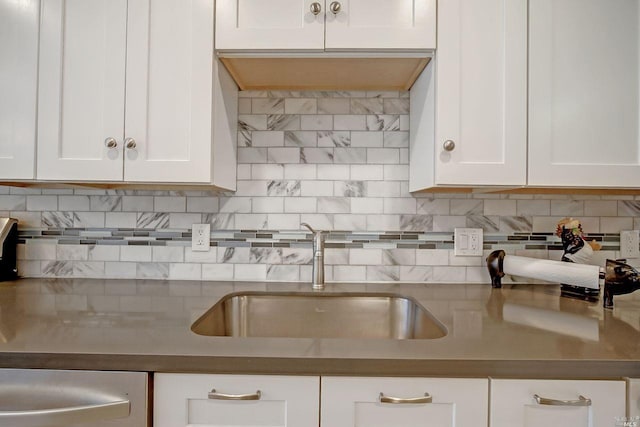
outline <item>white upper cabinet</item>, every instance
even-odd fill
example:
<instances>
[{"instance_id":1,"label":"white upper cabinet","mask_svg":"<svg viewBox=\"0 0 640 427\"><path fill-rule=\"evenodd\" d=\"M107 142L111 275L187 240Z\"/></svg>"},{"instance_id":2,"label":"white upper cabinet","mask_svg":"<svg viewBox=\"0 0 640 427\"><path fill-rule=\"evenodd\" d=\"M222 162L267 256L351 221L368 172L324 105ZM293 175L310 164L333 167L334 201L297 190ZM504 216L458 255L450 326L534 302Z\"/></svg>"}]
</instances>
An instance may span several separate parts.
<instances>
[{"instance_id":1,"label":"white upper cabinet","mask_svg":"<svg viewBox=\"0 0 640 427\"><path fill-rule=\"evenodd\" d=\"M216 5L216 50L294 50L317 51L329 50L388 49L425 50L435 48L436 4L435 0L274 0L267 2L263 0L217 0Z\"/></svg>"},{"instance_id":2,"label":"white upper cabinet","mask_svg":"<svg viewBox=\"0 0 640 427\"><path fill-rule=\"evenodd\" d=\"M426 70L412 89L411 98L411 191L441 185L467 186L478 185L526 185L527 91L527 2L523 0L440 0L438 4L438 47L435 60L435 70ZM435 124L431 122L435 113Z\"/></svg>"},{"instance_id":3,"label":"white upper cabinet","mask_svg":"<svg viewBox=\"0 0 640 427\"><path fill-rule=\"evenodd\" d=\"M33 179L34 174L36 134L35 130L36 122L38 43L38 35L40 0L26 0L18 2L11 0L0 0L0 179Z\"/></svg>"},{"instance_id":4,"label":"white upper cabinet","mask_svg":"<svg viewBox=\"0 0 640 427\"><path fill-rule=\"evenodd\" d=\"M563 186L640 187L640 149L639 122L640 6L638 0L615 1L605 0L530 0L529 103L529 184L536 186Z\"/></svg>"},{"instance_id":5,"label":"white upper cabinet","mask_svg":"<svg viewBox=\"0 0 640 427\"><path fill-rule=\"evenodd\" d=\"M490 427L545 427L552 426L575 427L593 427L613 425L615 417L623 417L625 413L625 381L543 380L491 380L490 411ZM535 400L538 395L539 402Z\"/></svg>"},{"instance_id":6,"label":"white upper cabinet","mask_svg":"<svg viewBox=\"0 0 640 427\"><path fill-rule=\"evenodd\" d=\"M326 50L355 49L435 49L436 1L414 0L325 0L326 32Z\"/></svg>"},{"instance_id":7,"label":"white upper cabinet","mask_svg":"<svg viewBox=\"0 0 640 427\"><path fill-rule=\"evenodd\" d=\"M237 114L237 90L226 73L213 59L213 3L205 0L43 0L40 58L40 79L38 131L38 179L57 180L203 183L219 185L214 178L217 163L226 171L225 188L235 188L235 118ZM215 141L227 154L216 160L213 132L220 137Z\"/></svg>"},{"instance_id":8,"label":"white upper cabinet","mask_svg":"<svg viewBox=\"0 0 640 427\"><path fill-rule=\"evenodd\" d=\"M129 0L126 88L125 143L124 181L161 181L210 182L211 178L212 145L213 45L213 2L204 0ZM135 148L128 148L127 144L135 144Z\"/></svg>"},{"instance_id":9,"label":"white upper cabinet","mask_svg":"<svg viewBox=\"0 0 640 427\"><path fill-rule=\"evenodd\" d=\"M303 50L322 50L324 46L324 0L217 0L216 5L216 48L226 50L298 49ZM316 15L312 11L312 4L317 4L316 8L320 9Z\"/></svg>"},{"instance_id":10,"label":"white upper cabinet","mask_svg":"<svg viewBox=\"0 0 640 427\"><path fill-rule=\"evenodd\" d=\"M38 163L37 178L53 180L121 180L123 171L122 152L125 106L125 76L127 0L43 0L40 37L39 87L38 100Z\"/></svg>"}]
</instances>

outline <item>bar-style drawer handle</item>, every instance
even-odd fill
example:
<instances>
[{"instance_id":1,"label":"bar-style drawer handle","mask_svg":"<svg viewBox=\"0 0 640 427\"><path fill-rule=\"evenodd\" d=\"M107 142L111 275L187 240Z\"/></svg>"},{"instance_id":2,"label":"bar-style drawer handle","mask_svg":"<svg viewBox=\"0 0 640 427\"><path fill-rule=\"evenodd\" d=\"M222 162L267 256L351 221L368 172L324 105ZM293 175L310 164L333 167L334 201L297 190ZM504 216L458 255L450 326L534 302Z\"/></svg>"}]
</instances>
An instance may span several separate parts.
<instances>
[{"instance_id":1,"label":"bar-style drawer handle","mask_svg":"<svg viewBox=\"0 0 640 427\"><path fill-rule=\"evenodd\" d=\"M534 398L537 403L541 405L564 406L591 406L592 402L590 398L586 398L580 394L578 400L561 400L545 398L538 395L534 393Z\"/></svg>"},{"instance_id":2,"label":"bar-style drawer handle","mask_svg":"<svg viewBox=\"0 0 640 427\"><path fill-rule=\"evenodd\" d=\"M401 404L419 404L432 403L432 397L429 393L425 393L423 397L407 398L400 398L396 397L386 396L381 392L379 398L380 403Z\"/></svg>"},{"instance_id":3,"label":"bar-style drawer handle","mask_svg":"<svg viewBox=\"0 0 640 427\"><path fill-rule=\"evenodd\" d=\"M214 388L208 394L208 399L223 400L260 400L261 396L261 392L262 391L258 390L254 393L250 394L226 394L217 392Z\"/></svg>"},{"instance_id":4,"label":"bar-style drawer handle","mask_svg":"<svg viewBox=\"0 0 640 427\"><path fill-rule=\"evenodd\" d=\"M126 417L130 414L130 400L120 400L116 401L93 404L58 408L25 410L19 411L0 411L0 425L4 426L21 427L26 427L39 426L46 427L59 426L80 423L90 423ZM37 396L33 400L37 401Z\"/></svg>"}]
</instances>

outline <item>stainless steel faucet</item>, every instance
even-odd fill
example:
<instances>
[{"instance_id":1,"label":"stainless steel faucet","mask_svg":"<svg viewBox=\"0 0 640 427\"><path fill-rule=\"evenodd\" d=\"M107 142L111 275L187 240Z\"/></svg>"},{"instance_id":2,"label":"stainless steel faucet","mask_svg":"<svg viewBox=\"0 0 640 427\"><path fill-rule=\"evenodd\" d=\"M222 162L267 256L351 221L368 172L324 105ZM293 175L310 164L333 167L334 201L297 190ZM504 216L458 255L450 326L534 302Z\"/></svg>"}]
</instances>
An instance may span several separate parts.
<instances>
[{"instance_id":1,"label":"stainless steel faucet","mask_svg":"<svg viewBox=\"0 0 640 427\"><path fill-rule=\"evenodd\" d=\"M321 231L316 231L308 223L301 223L301 226L303 226L310 230L313 234L313 260L312 283L313 290L324 290L325 286L324 285L324 233Z\"/></svg>"}]
</instances>

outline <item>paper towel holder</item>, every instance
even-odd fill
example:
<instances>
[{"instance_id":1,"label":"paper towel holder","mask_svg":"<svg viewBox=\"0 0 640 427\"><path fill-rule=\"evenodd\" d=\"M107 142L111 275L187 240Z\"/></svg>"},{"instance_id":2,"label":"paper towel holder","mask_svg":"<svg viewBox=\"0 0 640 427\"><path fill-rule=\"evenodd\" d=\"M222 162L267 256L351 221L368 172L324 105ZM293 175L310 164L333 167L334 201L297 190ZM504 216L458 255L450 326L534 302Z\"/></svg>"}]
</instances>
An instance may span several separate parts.
<instances>
[{"instance_id":1,"label":"paper towel holder","mask_svg":"<svg viewBox=\"0 0 640 427\"><path fill-rule=\"evenodd\" d=\"M614 305L613 300L613 296L617 295L628 294L640 289L640 274L636 269L625 263L626 260L611 260L607 259L605 268L600 268L599 277L600 280L604 279L603 304L604 308L612 309ZM507 255L504 250L495 250L486 259L487 265L491 278L491 283L493 288L501 288L502 284L501 280L505 275L504 265L504 260ZM568 268L572 263L567 264L557 261L547 261L549 262L558 263L559 266L564 265ZM534 279L539 278L534 274L530 274L529 277Z\"/></svg>"}]
</instances>

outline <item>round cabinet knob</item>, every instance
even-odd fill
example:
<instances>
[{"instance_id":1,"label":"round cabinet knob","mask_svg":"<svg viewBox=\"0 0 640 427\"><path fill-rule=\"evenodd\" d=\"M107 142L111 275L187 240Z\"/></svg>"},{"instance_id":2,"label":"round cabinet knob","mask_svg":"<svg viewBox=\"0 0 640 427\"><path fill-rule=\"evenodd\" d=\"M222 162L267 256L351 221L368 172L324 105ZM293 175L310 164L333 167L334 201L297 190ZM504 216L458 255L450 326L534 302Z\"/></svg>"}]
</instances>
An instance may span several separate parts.
<instances>
[{"instance_id":1,"label":"round cabinet knob","mask_svg":"<svg viewBox=\"0 0 640 427\"><path fill-rule=\"evenodd\" d=\"M321 13L321 4L317 2L313 2L310 6L310 10L313 15L317 15Z\"/></svg>"},{"instance_id":2,"label":"round cabinet knob","mask_svg":"<svg viewBox=\"0 0 640 427\"><path fill-rule=\"evenodd\" d=\"M115 138L111 137L107 138L106 138L104 142L106 147L110 149L118 148L117 147L117 142Z\"/></svg>"},{"instance_id":3,"label":"round cabinet knob","mask_svg":"<svg viewBox=\"0 0 640 427\"><path fill-rule=\"evenodd\" d=\"M131 138L127 138L125 141L125 145L127 149L135 149L137 144L136 143L135 139Z\"/></svg>"},{"instance_id":4,"label":"round cabinet knob","mask_svg":"<svg viewBox=\"0 0 640 427\"><path fill-rule=\"evenodd\" d=\"M333 1L330 5L329 8L330 10L334 15L339 13L341 10L341 3L337 1Z\"/></svg>"},{"instance_id":5,"label":"round cabinet knob","mask_svg":"<svg viewBox=\"0 0 640 427\"><path fill-rule=\"evenodd\" d=\"M455 148L455 142L451 140L446 140L443 145L443 149L446 151L450 152L454 150Z\"/></svg>"}]
</instances>

